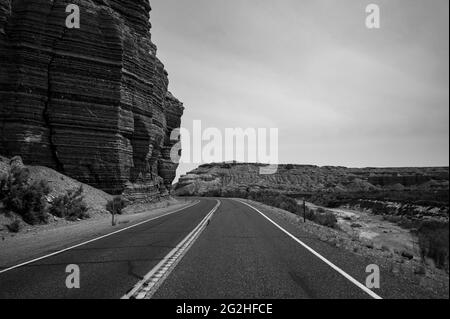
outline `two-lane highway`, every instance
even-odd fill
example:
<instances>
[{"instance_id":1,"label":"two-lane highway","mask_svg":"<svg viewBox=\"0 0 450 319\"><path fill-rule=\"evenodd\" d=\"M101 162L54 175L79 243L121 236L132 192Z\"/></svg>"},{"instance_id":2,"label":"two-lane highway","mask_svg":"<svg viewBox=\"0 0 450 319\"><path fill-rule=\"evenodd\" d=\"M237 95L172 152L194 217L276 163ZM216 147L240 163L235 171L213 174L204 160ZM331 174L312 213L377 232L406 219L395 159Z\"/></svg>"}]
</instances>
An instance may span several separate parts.
<instances>
[{"instance_id":1,"label":"two-lane highway","mask_svg":"<svg viewBox=\"0 0 450 319\"><path fill-rule=\"evenodd\" d=\"M334 298L357 299L375 298L366 292L295 241L257 212L243 203L228 199L222 199L222 204L208 227L186 256L163 284L152 297L157 298L190 298L201 299L216 298L220 299L247 298L328 299Z\"/></svg>"},{"instance_id":2,"label":"two-lane highway","mask_svg":"<svg viewBox=\"0 0 450 319\"><path fill-rule=\"evenodd\" d=\"M179 263L174 266L147 297L160 298L300 298L374 298L370 291L344 274L299 243L298 239L285 232L263 215L244 203L229 199L220 199L220 205L210 221ZM216 207L217 199L201 199L197 205L125 230L107 237L99 239L8 271L0 270L0 298L121 298L169 255L200 223ZM66 282L68 265L78 265L81 272L81 285L79 289L67 289Z\"/></svg>"}]
</instances>

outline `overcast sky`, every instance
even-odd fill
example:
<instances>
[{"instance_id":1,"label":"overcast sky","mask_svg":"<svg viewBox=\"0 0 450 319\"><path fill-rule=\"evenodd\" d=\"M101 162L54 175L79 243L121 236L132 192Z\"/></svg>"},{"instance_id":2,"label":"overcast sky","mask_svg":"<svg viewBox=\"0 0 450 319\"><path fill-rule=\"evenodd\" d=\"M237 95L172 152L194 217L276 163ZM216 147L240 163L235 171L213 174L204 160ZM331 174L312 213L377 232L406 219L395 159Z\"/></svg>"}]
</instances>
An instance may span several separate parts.
<instances>
[{"instance_id":1,"label":"overcast sky","mask_svg":"<svg viewBox=\"0 0 450 319\"><path fill-rule=\"evenodd\" d=\"M355 167L378 166L449 166L449 83L448 0L237 0L151 0L152 10L151 15L153 41L157 44L159 57L165 63L170 79L170 90L187 106L182 125L190 130L194 120L202 120L203 127L216 127L220 129L243 127L267 128L276 127L280 129L279 162L322 165L338 165ZM377 3L381 9L381 30L368 30L365 25L365 8L370 3ZM196 165L180 167L180 174Z\"/></svg>"}]
</instances>

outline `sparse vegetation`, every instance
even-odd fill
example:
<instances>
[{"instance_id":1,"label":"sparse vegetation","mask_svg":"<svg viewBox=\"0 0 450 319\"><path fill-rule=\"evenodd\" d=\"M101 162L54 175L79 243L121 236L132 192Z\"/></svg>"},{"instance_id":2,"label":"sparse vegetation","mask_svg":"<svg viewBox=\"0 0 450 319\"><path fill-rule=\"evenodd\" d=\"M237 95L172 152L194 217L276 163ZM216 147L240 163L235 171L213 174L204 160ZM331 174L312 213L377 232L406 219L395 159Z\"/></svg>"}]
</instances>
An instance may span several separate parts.
<instances>
[{"instance_id":1,"label":"sparse vegetation","mask_svg":"<svg viewBox=\"0 0 450 319\"><path fill-rule=\"evenodd\" d=\"M16 220L14 221L10 224L6 226L9 232L10 231L12 233L17 233L19 232L21 227L20 222L21 221Z\"/></svg>"},{"instance_id":2,"label":"sparse vegetation","mask_svg":"<svg viewBox=\"0 0 450 319\"><path fill-rule=\"evenodd\" d=\"M27 223L32 225L46 223L48 219L46 196L50 193L50 189L48 185L44 180L31 182L29 170L25 167L17 167L12 167L10 172L0 177L0 199L6 212L13 212L17 214Z\"/></svg>"},{"instance_id":3,"label":"sparse vegetation","mask_svg":"<svg viewBox=\"0 0 450 319\"><path fill-rule=\"evenodd\" d=\"M449 271L449 224L435 221L427 221L422 223L422 226L418 229L417 233L419 240L419 244L421 252L422 258L424 259L428 258L434 261L436 267Z\"/></svg>"},{"instance_id":4,"label":"sparse vegetation","mask_svg":"<svg viewBox=\"0 0 450 319\"><path fill-rule=\"evenodd\" d=\"M52 201L52 204L49 210L50 214L60 218L64 218L71 221L75 221L81 219L87 219L89 216L87 212L87 207L83 200L83 188L81 185L79 188L74 190L70 190L65 194L59 196Z\"/></svg>"},{"instance_id":5,"label":"sparse vegetation","mask_svg":"<svg viewBox=\"0 0 450 319\"><path fill-rule=\"evenodd\" d=\"M413 205L427 206L443 208L448 207L449 199L449 194L448 190L438 190L428 191L422 190L394 191L390 190L388 191L354 192L317 192L311 195L310 201L318 205L332 208L336 208L343 205L354 205L359 204L371 209L374 204L378 201L385 201L394 202L406 205L408 204Z\"/></svg>"},{"instance_id":6,"label":"sparse vegetation","mask_svg":"<svg viewBox=\"0 0 450 319\"><path fill-rule=\"evenodd\" d=\"M12 166L10 171L0 177L0 201L3 213L10 215L15 214L25 222L30 225L44 224L48 222L48 218L52 215L72 221L88 218L87 207L83 201L83 191L82 187L67 192L67 193L56 198L49 204L48 199L50 192L50 188L47 182L42 180L36 181L32 181L30 177L30 172L26 167L18 166ZM14 220L12 223L6 226L10 232L19 232L21 227L20 220Z\"/></svg>"},{"instance_id":7,"label":"sparse vegetation","mask_svg":"<svg viewBox=\"0 0 450 319\"><path fill-rule=\"evenodd\" d=\"M112 216L112 225L114 226L116 225L115 216L117 215L121 215L123 211L123 210L127 205L127 201L121 196L116 196L111 200L107 202L106 208L110 213Z\"/></svg>"},{"instance_id":8,"label":"sparse vegetation","mask_svg":"<svg viewBox=\"0 0 450 319\"><path fill-rule=\"evenodd\" d=\"M107 203L106 208L108 211L109 212L114 215L121 215L123 210L127 205L127 201L121 196L117 196L115 197Z\"/></svg>"},{"instance_id":9,"label":"sparse vegetation","mask_svg":"<svg viewBox=\"0 0 450 319\"><path fill-rule=\"evenodd\" d=\"M405 229L409 229L417 235L423 260L427 259L432 260L437 267L448 272L449 266L449 239L448 206L449 195L448 191L423 191L415 190L413 191L395 191L387 192L383 191L373 192L337 193L318 193L313 195L310 200L317 204L329 207L338 207L344 205L356 206L370 211L372 214L382 216L384 220L396 224Z\"/></svg>"},{"instance_id":10,"label":"sparse vegetation","mask_svg":"<svg viewBox=\"0 0 450 319\"><path fill-rule=\"evenodd\" d=\"M316 210L311 209L307 209L307 211L306 218L318 224L331 228L336 228L337 223L337 219L333 213L325 210L321 208L320 208Z\"/></svg>"},{"instance_id":11,"label":"sparse vegetation","mask_svg":"<svg viewBox=\"0 0 450 319\"><path fill-rule=\"evenodd\" d=\"M362 208L370 210L372 214L382 216L384 220L398 225L405 229L409 229L416 234L419 240L420 249L423 260L429 259L433 261L436 267L444 270L449 271L449 222L436 219L424 220L423 216L429 213L426 211L418 212L416 204L424 207L439 208L441 212L428 215L434 218L437 213L444 220L448 215L448 193L444 194L440 192L419 194L415 192L395 192L391 194L371 193L359 194L330 194L324 197L320 196L313 199L317 203L325 198L332 199L326 203L330 207L334 207L347 204L352 205L357 205ZM396 202L398 205L390 205L389 202ZM355 196L361 196L359 199Z\"/></svg>"},{"instance_id":12,"label":"sparse vegetation","mask_svg":"<svg viewBox=\"0 0 450 319\"><path fill-rule=\"evenodd\" d=\"M300 214L300 208L296 201L293 199L284 195L275 193L267 192L260 192L258 193L254 193L250 194L249 199L257 201L275 207L288 211L294 214Z\"/></svg>"}]
</instances>

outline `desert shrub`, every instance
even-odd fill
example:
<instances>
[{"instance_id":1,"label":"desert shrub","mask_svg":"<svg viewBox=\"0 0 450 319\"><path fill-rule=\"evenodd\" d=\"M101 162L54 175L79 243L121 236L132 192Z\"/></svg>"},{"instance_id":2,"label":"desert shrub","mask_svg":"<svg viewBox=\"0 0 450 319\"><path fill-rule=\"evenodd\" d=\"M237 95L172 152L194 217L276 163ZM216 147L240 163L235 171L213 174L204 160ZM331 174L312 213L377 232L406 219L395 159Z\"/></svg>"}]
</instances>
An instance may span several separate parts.
<instances>
[{"instance_id":1,"label":"desert shrub","mask_svg":"<svg viewBox=\"0 0 450 319\"><path fill-rule=\"evenodd\" d=\"M70 190L64 194L57 197L52 201L52 204L49 210L50 214L60 218L64 218L68 220L73 221L80 219L87 219L89 216L87 212L88 209L86 205L83 200L83 188L81 185L79 188L74 190Z\"/></svg>"},{"instance_id":2,"label":"desert shrub","mask_svg":"<svg viewBox=\"0 0 450 319\"><path fill-rule=\"evenodd\" d=\"M337 225L337 219L333 213L325 210L322 208L318 208L317 210L309 209L306 210L306 216L305 214L306 219L307 219L316 223L320 225L325 226L331 228L335 228Z\"/></svg>"},{"instance_id":3,"label":"desert shrub","mask_svg":"<svg viewBox=\"0 0 450 319\"><path fill-rule=\"evenodd\" d=\"M324 208L320 207L317 209L317 213L321 214L325 214L326 212Z\"/></svg>"},{"instance_id":4,"label":"desert shrub","mask_svg":"<svg viewBox=\"0 0 450 319\"><path fill-rule=\"evenodd\" d=\"M112 215L121 215L123 210L127 205L127 201L121 196L117 196L115 197L107 203L106 208Z\"/></svg>"},{"instance_id":5,"label":"desert shrub","mask_svg":"<svg viewBox=\"0 0 450 319\"><path fill-rule=\"evenodd\" d=\"M422 225L417 232L421 254L423 259L428 258L432 259L435 263L438 268L449 270L449 226L448 222L428 221L422 223Z\"/></svg>"},{"instance_id":6,"label":"desert shrub","mask_svg":"<svg viewBox=\"0 0 450 319\"><path fill-rule=\"evenodd\" d=\"M311 195L310 201L318 205L333 208L343 205L351 204L352 205L361 204L361 206L368 206L371 210L374 201L385 201L396 202L402 204L409 204L444 208L448 207L449 197L449 192L446 190L416 190L392 191L380 190L367 192L368 191L348 192L335 193L325 192L317 192ZM377 206L376 210L382 208Z\"/></svg>"},{"instance_id":7,"label":"desert shrub","mask_svg":"<svg viewBox=\"0 0 450 319\"><path fill-rule=\"evenodd\" d=\"M262 192L253 193L251 197L252 200L258 201L267 205L282 209L290 212L294 214L300 214L300 208L295 199L289 197L281 194L269 192L269 191Z\"/></svg>"},{"instance_id":8,"label":"desert shrub","mask_svg":"<svg viewBox=\"0 0 450 319\"><path fill-rule=\"evenodd\" d=\"M312 209L307 208L305 214L306 219L313 221L315 218L315 214L316 214L314 210Z\"/></svg>"},{"instance_id":9,"label":"desert shrub","mask_svg":"<svg viewBox=\"0 0 450 319\"><path fill-rule=\"evenodd\" d=\"M316 213L315 218L313 221L320 225L325 226L331 228L335 228L337 225L337 219L333 213L329 212L319 213L320 212Z\"/></svg>"},{"instance_id":10,"label":"desert shrub","mask_svg":"<svg viewBox=\"0 0 450 319\"><path fill-rule=\"evenodd\" d=\"M0 179L0 199L6 211L11 211L21 216L26 223L33 225L47 222L48 218L46 196L50 193L50 189L48 185L44 180L31 182L29 170L23 167L13 167L9 173L3 175Z\"/></svg>"},{"instance_id":11,"label":"desert shrub","mask_svg":"<svg viewBox=\"0 0 450 319\"><path fill-rule=\"evenodd\" d=\"M10 224L6 226L9 232L10 231L12 233L17 233L19 232L21 227L20 222L21 221L16 220L14 221Z\"/></svg>"},{"instance_id":12,"label":"desert shrub","mask_svg":"<svg viewBox=\"0 0 450 319\"><path fill-rule=\"evenodd\" d=\"M374 202L372 208L372 213L375 215L381 215L385 214L385 204L380 202Z\"/></svg>"}]
</instances>

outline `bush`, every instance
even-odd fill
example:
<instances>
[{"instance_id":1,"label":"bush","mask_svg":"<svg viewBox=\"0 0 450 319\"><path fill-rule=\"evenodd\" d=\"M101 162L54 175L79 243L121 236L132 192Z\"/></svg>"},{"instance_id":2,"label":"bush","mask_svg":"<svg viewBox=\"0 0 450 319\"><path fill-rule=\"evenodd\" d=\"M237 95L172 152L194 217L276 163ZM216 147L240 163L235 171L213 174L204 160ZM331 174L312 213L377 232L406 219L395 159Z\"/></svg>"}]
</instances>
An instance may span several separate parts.
<instances>
[{"instance_id":1,"label":"bush","mask_svg":"<svg viewBox=\"0 0 450 319\"><path fill-rule=\"evenodd\" d=\"M127 206L127 201L121 196L117 196L115 197L107 203L106 208L112 215L120 215L122 214L122 210Z\"/></svg>"},{"instance_id":2,"label":"bush","mask_svg":"<svg viewBox=\"0 0 450 319\"><path fill-rule=\"evenodd\" d=\"M85 219L90 218L86 211L88 210L86 205L83 201L83 187L81 186L77 189L68 191L67 193L59 196L53 200L50 210L50 214L60 218L64 218L70 221L74 221L80 219Z\"/></svg>"},{"instance_id":3,"label":"bush","mask_svg":"<svg viewBox=\"0 0 450 319\"><path fill-rule=\"evenodd\" d=\"M320 225L325 226L331 228L335 228L337 225L337 219L333 213L327 211L322 208L318 208L317 210L309 209L307 209L306 215L306 219L307 219L316 223Z\"/></svg>"},{"instance_id":4,"label":"bush","mask_svg":"<svg viewBox=\"0 0 450 319\"><path fill-rule=\"evenodd\" d=\"M17 233L19 232L21 227L20 222L21 221L16 220L14 221L10 224L6 226L11 233Z\"/></svg>"},{"instance_id":5,"label":"bush","mask_svg":"<svg viewBox=\"0 0 450 319\"><path fill-rule=\"evenodd\" d=\"M316 213L313 221L321 225L331 228L335 228L337 225L337 219L333 213L329 212L326 212L322 213Z\"/></svg>"},{"instance_id":6,"label":"bush","mask_svg":"<svg viewBox=\"0 0 450 319\"><path fill-rule=\"evenodd\" d=\"M432 259L435 263L438 268L445 269L448 273L449 267L449 226L448 222L426 221L428 222L423 222L417 233L419 241L419 245L421 253L423 259L428 258Z\"/></svg>"},{"instance_id":7,"label":"bush","mask_svg":"<svg viewBox=\"0 0 450 319\"><path fill-rule=\"evenodd\" d=\"M448 190L419 190L391 191L380 190L378 191L365 191L337 193L321 192L317 192L311 195L310 201L318 205L330 208L335 208L339 206L350 204L351 205L361 204L362 199L368 201L362 204L371 206L365 208L372 208L373 202L376 201L385 201L396 202L404 205L409 204L425 206L445 208L448 207L449 198L449 194ZM377 207L376 210L381 207Z\"/></svg>"},{"instance_id":8,"label":"bush","mask_svg":"<svg viewBox=\"0 0 450 319\"><path fill-rule=\"evenodd\" d=\"M264 192L252 193L250 199L261 202L261 203L288 211L294 214L300 214L300 208L295 199L289 197L281 194L275 193L268 191L262 191Z\"/></svg>"},{"instance_id":9,"label":"bush","mask_svg":"<svg viewBox=\"0 0 450 319\"><path fill-rule=\"evenodd\" d=\"M19 215L27 223L32 225L46 223L48 219L46 196L50 193L50 189L48 185L45 181L40 181L30 182L30 174L28 168L18 167L13 167L9 173L0 177L0 199L6 211L11 211Z\"/></svg>"},{"instance_id":10,"label":"bush","mask_svg":"<svg viewBox=\"0 0 450 319\"><path fill-rule=\"evenodd\" d=\"M320 207L318 208L317 209L317 213L320 214L325 214L326 212L326 210L324 208Z\"/></svg>"}]
</instances>

